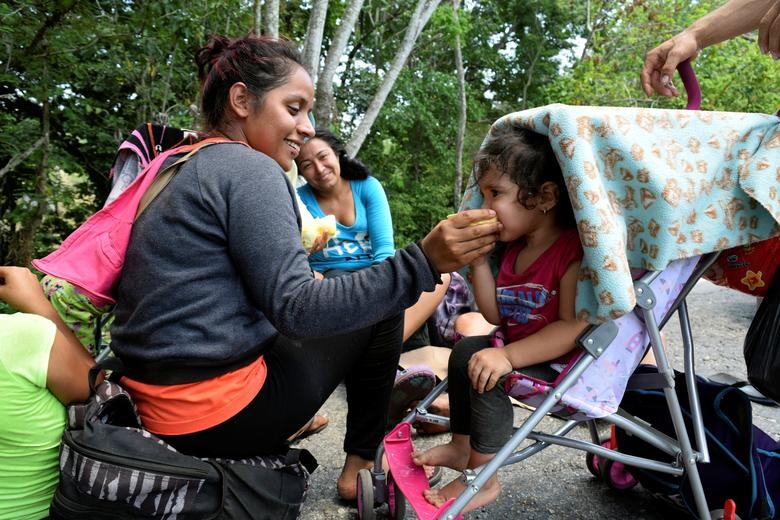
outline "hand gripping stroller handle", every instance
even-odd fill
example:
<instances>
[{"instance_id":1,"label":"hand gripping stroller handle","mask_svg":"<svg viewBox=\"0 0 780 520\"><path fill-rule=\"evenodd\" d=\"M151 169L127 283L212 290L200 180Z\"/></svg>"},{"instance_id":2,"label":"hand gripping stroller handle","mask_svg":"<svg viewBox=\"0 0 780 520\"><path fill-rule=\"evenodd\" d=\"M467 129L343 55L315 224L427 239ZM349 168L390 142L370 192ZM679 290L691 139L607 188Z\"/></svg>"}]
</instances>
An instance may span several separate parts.
<instances>
[{"instance_id":1,"label":"hand gripping stroller handle","mask_svg":"<svg viewBox=\"0 0 780 520\"><path fill-rule=\"evenodd\" d=\"M679 63L677 68L686 91L687 95L687 102L686 109L691 110L696 110L700 109L702 97L701 90L697 79L692 67L690 60L686 60L680 63Z\"/></svg>"}]
</instances>

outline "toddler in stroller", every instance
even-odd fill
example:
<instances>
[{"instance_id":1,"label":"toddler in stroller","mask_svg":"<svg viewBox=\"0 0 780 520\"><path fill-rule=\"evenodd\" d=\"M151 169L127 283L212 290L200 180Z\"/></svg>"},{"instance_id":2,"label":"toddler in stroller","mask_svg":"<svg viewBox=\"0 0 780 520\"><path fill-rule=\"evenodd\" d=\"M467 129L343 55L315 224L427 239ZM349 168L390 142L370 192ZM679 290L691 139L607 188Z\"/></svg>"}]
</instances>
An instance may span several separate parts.
<instances>
[{"instance_id":1,"label":"toddler in stroller","mask_svg":"<svg viewBox=\"0 0 780 520\"><path fill-rule=\"evenodd\" d=\"M511 437L513 413L508 397L496 383L514 369L526 367L526 371L550 371L549 361L561 361L574 347L576 337L587 327L587 322L576 320L574 304L576 281L582 250L568 199L560 170L549 142L545 137L517 125L496 128L475 160L475 175L486 207L494 209L503 225L499 240L507 244L495 281L486 258L472 265L475 298L482 313L489 322L502 326L499 333L507 342L503 348L491 348L492 336L478 336L462 340L455 346L448 365L452 439L449 443L412 456L417 465L444 466L459 470L476 467L488 462ZM440 489L425 491L426 500L437 506L460 494L466 486L459 478ZM500 489L495 474L466 507L465 511L481 506L496 498Z\"/></svg>"},{"instance_id":2,"label":"toddler in stroller","mask_svg":"<svg viewBox=\"0 0 780 520\"><path fill-rule=\"evenodd\" d=\"M709 510L724 506L707 502L696 466L709 460L694 379L693 346L684 297L717 255L705 254L776 235L780 205L771 196L772 175L750 175L780 161L773 143L780 127L778 117L754 114L694 113L686 111L550 106L507 115L495 123L482 148L498 128L518 125L548 136L562 170L584 252L576 284L576 317L595 323L576 338L576 346L561 373L512 372L499 381L502 390L537 409L485 465L463 471L463 483L450 491L422 493L425 483L417 479L408 423L427 419L425 409L440 388L435 389L408 418L386 436L384 447L392 476L384 488L376 475L359 476L359 483L387 499L396 518L407 497L420 518L455 518L488 484L501 466L518 462L554 444L572 447L599 457L608 471L623 464L679 476L685 474L693 490L691 508L699 518L709 518ZM629 379L650 344L657 361L656 377L661 381L674 426L675 439L617 410ZM675 310L679 313L685 356L685 380L690 391L691 426L687 429L674 387L674 376L661 345L660 328ZM592 419L600 418L642 439L671 456L672 463L622 454L604 447ZM550 412L569 420L552 435L535 431L544 416ZM592 442L565 437L578 422L588 421ZM481 204L480 194L471 189L463 203L466 208ZM363 497L363 513L373 498L367 492ZM424 454L416 454L417 462L431 462ZM533 444L515 452L526 439ZM636 268L646 272L635 282ZM516 366L531 366L542 358ZM548 360L566 351L552 353Z\"/></svg>"}]
</instances>

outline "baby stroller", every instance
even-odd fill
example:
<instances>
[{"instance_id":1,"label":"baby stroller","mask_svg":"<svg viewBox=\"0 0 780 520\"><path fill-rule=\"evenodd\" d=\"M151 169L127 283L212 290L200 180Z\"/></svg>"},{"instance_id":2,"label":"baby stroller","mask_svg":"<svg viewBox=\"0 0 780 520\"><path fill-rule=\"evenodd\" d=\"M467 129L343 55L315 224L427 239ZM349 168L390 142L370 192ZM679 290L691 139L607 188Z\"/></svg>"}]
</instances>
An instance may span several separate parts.
<instances>
[{"instance_id":1,"label":"baby stroller","mask_svg":"<svg viewBox=\"0 0 780 520\"><path fill-rule=\"evenodd\" d=\"M562 166L572 200L586 257L583 264L586 275L577 288L577 309L601 324L591 326L577 341L578 347L564 370L545 381L514 372L502 380L506 393L536 409L487 465L462 472L467 490L438 509L426 502L419 491L428 487L423 470L412 462L411 424L415 422L441 422L444 418L430 415L426 409L447 386L444 380L385 439L377 454L373 471L363 470L358 476L358 518L374 518L373 505L387 503L391 518L403 518L407 500L420 518L456 518L467 503L502 466L519 462L555 444L587 452L590 470L606 476L607 482L615 488L633 486L633 478L621 465L673 475L685 475L690 484L694 514L701 519L711 518L710 511L722 508L723 504L708 504L696 463L707 463L710 457L702 418L693 360L693 343L685 297L716 259L718 250L751 240L762 240L776 233L777 208L749 201L747 183L721 183L722 193L712 189L685 191L684 175L670 174L656 191L648 183L646 163L623 171L620 163L629 155L637 161L658 159L667 165L673 142L645 156L630 145L621 148L607 141L630 135L633 125L646 134L674 129L688 139L687 148L699 146L693 140L707 138L697 124L715 120L711 115L671 111L633 110L627 115L616 109L599 118L579 107L556 106L509 115L534 129L545 129L561 151ZM649 345L656 358L655 376L660 379L675 432L673 438L618 408L628 383ZM684 352L684 380L689 392L690 428L686 426L683 409L674 388L676 380L663 348L660 330L675 312L679 314ZM600 435L594 419L599 419L640 439L669 456L669 462L613 451ZM740 225L720 231L724 236L708 238L708 229L681 226L678 212L690 216L693 210L682 201L701 205L705 215L713 204L724 207L724 218L746 223L749 233L738 233ZM587 159L574 166L581 149L572 134L602 147L592 164ZM553 434L535 431L548 412L567 419ZM641 211L653 205L646 202L663 198L675 209L668 214L649 216ZM567 437L577 424L586 420L591 438L590 442ZM752 127L777 128L780 124L776 118L767 117L740 121ZM681 70L689 92L699 92L690 68ZM613 254L612 262L587 260L597 250ZM609 277L616 287L607 298L601 290ZM662 231L671 238L671 245L653 241ZM627 266L645 269L634 281ZM575 193L584 193L589 204L575 202ZM390 468L387 474L380 468L385 454ZM626 180L631 176L642 184L636 188ZM696 96L689 96L689 108L695 107ZM600 157L602 169L593 167ZM613 194L626 193L622 200ZM518 451L524 441L532 442Z\"/></svg>"}]
</instances>

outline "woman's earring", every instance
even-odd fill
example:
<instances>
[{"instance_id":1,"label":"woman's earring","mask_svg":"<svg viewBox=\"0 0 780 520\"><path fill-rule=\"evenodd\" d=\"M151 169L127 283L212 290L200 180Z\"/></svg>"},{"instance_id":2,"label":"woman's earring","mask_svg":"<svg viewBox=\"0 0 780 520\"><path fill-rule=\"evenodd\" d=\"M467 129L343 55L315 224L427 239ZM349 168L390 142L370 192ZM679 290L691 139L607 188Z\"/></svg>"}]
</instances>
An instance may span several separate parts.
<instances>
[{"instance_id":1,"label":"woman's earring","mask_svg":"<svg viewBox=\"0 0 780 520\"><path fill-rule=\"evenodd\" d=\"M547 208L543 208L542 210L543 214L545 214L549 211L548 210Z\"/></svg>"}]
</instances>

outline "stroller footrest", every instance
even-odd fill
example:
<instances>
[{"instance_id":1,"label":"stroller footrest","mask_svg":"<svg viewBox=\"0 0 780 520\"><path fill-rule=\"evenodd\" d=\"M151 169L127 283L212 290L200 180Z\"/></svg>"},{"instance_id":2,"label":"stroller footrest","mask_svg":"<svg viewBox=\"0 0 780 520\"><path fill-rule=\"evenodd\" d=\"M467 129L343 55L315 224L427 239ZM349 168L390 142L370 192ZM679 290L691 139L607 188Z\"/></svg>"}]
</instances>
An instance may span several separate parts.
<instances>
[{"instance_id":1,"label":"stroller footrest","mask_svg":"<svg viewBox=\"0 0 780 520\"><path fill-rule=\"evenodd\" d=\"M451 505L452 499L439 508L427 502L422 492L430 487L423 467L415 464L411 457L414 449L411 437L411 425L406 422L401 422L384 437L384 446L389 468L389 473L395 485L401 492L412 507L420 520L436 519Z\"/></svg>"}]
</instances>

